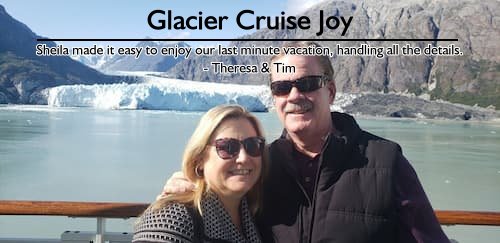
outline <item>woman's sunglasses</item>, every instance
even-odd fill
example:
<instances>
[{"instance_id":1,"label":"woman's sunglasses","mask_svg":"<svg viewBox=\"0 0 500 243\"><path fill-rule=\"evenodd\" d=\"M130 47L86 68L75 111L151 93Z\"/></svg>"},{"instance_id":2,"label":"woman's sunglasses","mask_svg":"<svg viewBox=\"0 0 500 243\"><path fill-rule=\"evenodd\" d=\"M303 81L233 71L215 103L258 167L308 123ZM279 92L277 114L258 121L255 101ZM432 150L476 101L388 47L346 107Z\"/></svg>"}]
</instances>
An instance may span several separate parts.
<instances>
[{"instance_id":1,"label":"woman's sunglasses","mask_svg":"<svg viewBox=\"0 0 500 243\"><path fill-rule=\"evenodd\" d=\"M309 92L314 91L324 86L326 78L325 76L320 76L314 75L316 76L308 76L292 81L273 81L271 84L271 90L273 95L277 96L281 96L288 95L291 91L294 86L301 92Z\"/></svg>"},{"instance_id":2,"label":"woman's sunglasses","mask_svg":"<svg viewBox=\"0 0 500 243\"><path fill-rule=\"evenodd\" d=\"M242 144L247 154L253 157L257 157L262 156L265 145L265 139L261 137L249 137L243 140L239 140L234 138L224 138L216 139L213 143L216 149L218 156L222 159L231 159L235 157L239 154Z\"/></svg>"}]
</instances>

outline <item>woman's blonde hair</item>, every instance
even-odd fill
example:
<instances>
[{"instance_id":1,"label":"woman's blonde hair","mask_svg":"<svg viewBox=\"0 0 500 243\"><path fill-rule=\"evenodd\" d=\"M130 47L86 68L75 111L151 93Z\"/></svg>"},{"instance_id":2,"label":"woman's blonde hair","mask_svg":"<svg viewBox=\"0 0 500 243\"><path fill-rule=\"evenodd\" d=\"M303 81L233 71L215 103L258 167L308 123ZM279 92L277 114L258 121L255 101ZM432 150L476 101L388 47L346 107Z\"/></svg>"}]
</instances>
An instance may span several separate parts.
<instances>
[{"instance_id":1,"label":"woman's blonde hair","mask_svg":"<svg viewBox=\"0 0 500 243\"><path fill-rule=\"evenodd\" d=\"M164 198L155 201L150 207L153 210L157 210L172 202L192 204L198 211L201 215L201 200L203 195L208 189L208 188L203 176L198 176L196 171L198 167L204 160L207 151L207 147L213 139L214 133L221 123L229 119L237 119L241 118L246 119L252 124L258 136L265 137L260 123L257 118L242 107L238 105L220 105L209 110L201 119L197 127L191 137L184 151L182 162L182 170L185 177L196 185L196 189L190 192L171 194ZM247 198L250 210L253 214L257 213L261 203L261 191L263 187L263 178L267 165L267 153L265 150L262 159L262 166L261 173L257 182L250 190L247 194Z\"/></svg>"}]
</instances>

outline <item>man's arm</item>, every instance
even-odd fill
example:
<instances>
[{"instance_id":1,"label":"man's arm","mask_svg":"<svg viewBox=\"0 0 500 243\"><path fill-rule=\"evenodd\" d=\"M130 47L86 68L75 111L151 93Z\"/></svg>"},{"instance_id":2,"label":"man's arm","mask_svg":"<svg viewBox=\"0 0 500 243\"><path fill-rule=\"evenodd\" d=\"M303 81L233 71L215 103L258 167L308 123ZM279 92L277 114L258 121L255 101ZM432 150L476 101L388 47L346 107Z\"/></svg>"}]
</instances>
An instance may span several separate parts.
<instances>
[{"instance_id":1,"label":"man's arm","mask_svg":"<svg viewBox=\"0 0 500 243\"><path fill-rule=\"evenodd\" d=\"M415 171L407 159L401 154L398 162L395 168L395 180L396 184L395 193L396 201L398 208L398 220L397 224L398 230L398 242L416 242L420 243L437 242L450 242L444 233L436 217L433 209L427 197Z\"/></svg>"},{"instance_id":2,"label":"man's arm","mask_svg":"<svg viewBox=\"0 0 500 243\"><path fill-rule=\"evenodd\" d=\"M172 194L183 193L187 191L191 191L195 189L195 184L185 178L184 174L181 171L177 171L167 180L163 188L163 191L157 196L156 200L158 200L170 194Z\"/></svg>"}]
</instances>

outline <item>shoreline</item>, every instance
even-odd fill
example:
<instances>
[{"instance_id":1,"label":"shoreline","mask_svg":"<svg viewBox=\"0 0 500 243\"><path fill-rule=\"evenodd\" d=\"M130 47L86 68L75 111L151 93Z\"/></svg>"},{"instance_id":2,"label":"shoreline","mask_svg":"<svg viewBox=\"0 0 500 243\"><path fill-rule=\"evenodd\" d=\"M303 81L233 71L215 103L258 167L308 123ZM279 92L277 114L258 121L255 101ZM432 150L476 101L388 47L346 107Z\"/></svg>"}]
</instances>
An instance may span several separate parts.
<instances>
[{"instance_id":1,"label":"shoreline","mask_svg":"<svg viewBox=\"0 0 500 243\"><path fill-rule=\"evenodd\" d=\"M465 124L471 123L480 124L500 125L500 117L494 117L487 119L471 119L467 120L455 118L437 117L432 118L424 117L393 117L381 114L375 114L377 115L349 112L338 106L332 107L331 111L348 113L357 119L387 120L390 121L405 121L440 122L457 122ZM0 104L0 110L25 111L38 112L36 111L45 112L73 112L79 109L102 111L110 111L114 112L119 111L136 111L158 112L162 113L164 112L187 113L200 113L205 111L192 111L170 110L163 110L159 109L155 110L147 109L103 109L91 107L56 107L45 105L19 104ZM274 107L269 107L268 112L255 112L258 113L274 113ZM498 110L493 112L498 114Z\"/></svg>"},{"instance_id":2,"label":"shoreline","mask_svg":"<svg viewBox=\"0 0 500 243\"><path fill-rule=\"evenodd\" d=\"M436 100L429 100L410 95L392 93L388 94L372 93L364 93L356 95L350 102L343 103L346 105L340 106L341 110L347 113L357 115L377 116L402 119L401 118L425 119L436 120L452 120L475 121L496 121L500 120L500 112L492 109L475 106L469 106L462 104L451 103L446 101Z\"/></svg>"},{"instance_id":3,"label":"shoreline","mask_svg":"<svg viewBox=\"0 0 500 243\"><path fill-rule=\"evenodd\" d=\"M500 118L497 118L489 120L463 120L457 119L435 118L419 118L403 117L399 118L395 117L379 116L375 116L360 114L352 114L348 113L358 120L359 119L363 120L364 119L368 120L368 119L372 120L385 121L407 121L422 122L445 123L449 122L467 124L473 123L474 124L484 124L499 125L500 127Z\"/></svg>"}]
</instances>

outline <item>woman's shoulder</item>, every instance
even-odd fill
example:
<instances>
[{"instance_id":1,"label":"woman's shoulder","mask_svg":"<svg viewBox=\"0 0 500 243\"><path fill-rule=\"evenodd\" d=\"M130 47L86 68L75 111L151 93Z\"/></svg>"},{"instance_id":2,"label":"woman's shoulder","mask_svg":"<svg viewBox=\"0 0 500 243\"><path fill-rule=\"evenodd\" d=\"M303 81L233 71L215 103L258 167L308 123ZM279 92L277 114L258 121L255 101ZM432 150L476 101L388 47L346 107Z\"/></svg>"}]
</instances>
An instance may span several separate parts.
<instances>
[{"instance_id":1,"label":"woman's shoulder","mask_svg":"<svg viewBox=\"0 0 500 243\"><path fill-rule=\"evenodd\" d=\"M193 210L184 204L178 203L171 203L159 209L147 209L140 217L135 226L133 242L192 242L194 235L194 221L189 210Z\"/></svg>"}]
</instances>

